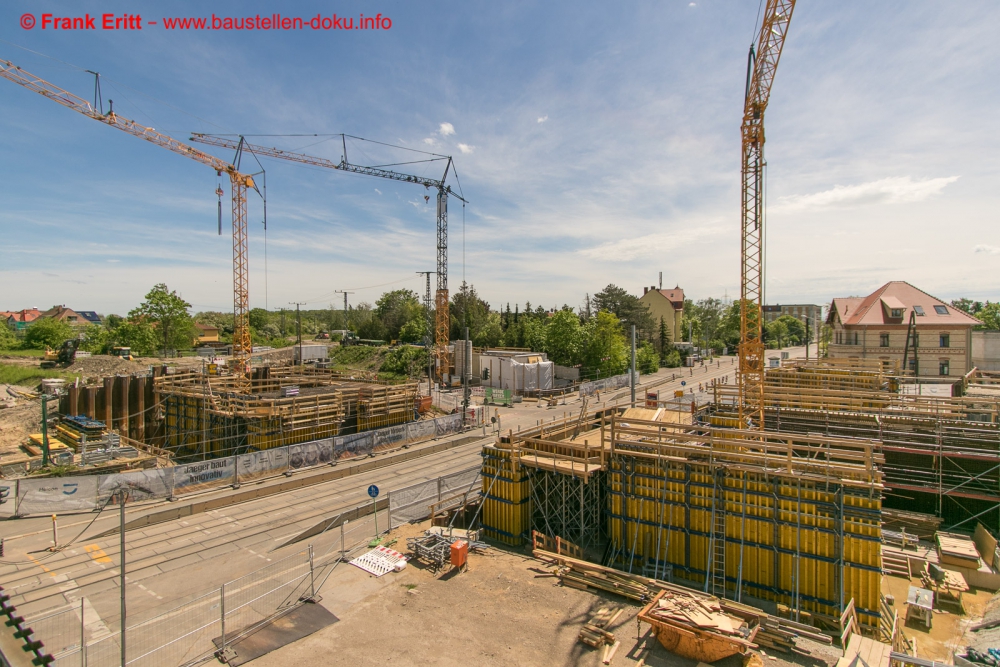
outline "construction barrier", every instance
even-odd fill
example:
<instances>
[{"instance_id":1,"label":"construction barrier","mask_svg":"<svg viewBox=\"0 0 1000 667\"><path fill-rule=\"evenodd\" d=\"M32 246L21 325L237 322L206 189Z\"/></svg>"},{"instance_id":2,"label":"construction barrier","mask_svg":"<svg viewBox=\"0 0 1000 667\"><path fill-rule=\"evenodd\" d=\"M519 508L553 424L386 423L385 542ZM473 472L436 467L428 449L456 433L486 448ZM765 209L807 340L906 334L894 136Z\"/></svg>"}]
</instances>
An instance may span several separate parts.
<instances>
[{"instance_id":1,"label":"construction barrier","mask_svg":"<svg viewBox=\"0 0 1000 667\"><path fill-rule=\"evenodd\" d=\"M599 391L611 390L620 388L630 386L630 373L614 376L608 378L581 383L579 389L580 397L593 395ZM637 385L639 382L639 373L635 372L635 379Z\"/></svg>"}]
</instances>

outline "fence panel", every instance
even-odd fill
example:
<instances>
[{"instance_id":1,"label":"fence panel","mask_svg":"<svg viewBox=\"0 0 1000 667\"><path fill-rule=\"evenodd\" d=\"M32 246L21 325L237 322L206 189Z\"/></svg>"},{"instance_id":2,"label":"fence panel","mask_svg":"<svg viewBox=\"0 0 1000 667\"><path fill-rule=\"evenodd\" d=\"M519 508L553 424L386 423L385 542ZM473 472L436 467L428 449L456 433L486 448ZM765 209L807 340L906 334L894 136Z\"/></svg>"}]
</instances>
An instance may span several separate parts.
<instances>
[{"instance_id":1,"label":"fence panel","mask_svg":"<svg viewBox=\"0 0 1000 667\"><path fill-rule=\"evenodd\" d=\"M86 476L59 478L25 479L17 480L17 511L18 515L55 513L92 510L98 508L98 477L93 475Z\"/></svg>"},{"instance_id":2,"label":"fence panel","mask_svg":"<svg viewBox=\"0 0 1000 667\"><path fill-rule=\"evenodd\" d=\"M476 466L447 476L426 481L391 491L389 512L392 525L423 520L430 516L430 506L443 498L468 491L479 474L480 467ZM476 491L474 485L471 490Z\"/></svg>"}]
</instances>

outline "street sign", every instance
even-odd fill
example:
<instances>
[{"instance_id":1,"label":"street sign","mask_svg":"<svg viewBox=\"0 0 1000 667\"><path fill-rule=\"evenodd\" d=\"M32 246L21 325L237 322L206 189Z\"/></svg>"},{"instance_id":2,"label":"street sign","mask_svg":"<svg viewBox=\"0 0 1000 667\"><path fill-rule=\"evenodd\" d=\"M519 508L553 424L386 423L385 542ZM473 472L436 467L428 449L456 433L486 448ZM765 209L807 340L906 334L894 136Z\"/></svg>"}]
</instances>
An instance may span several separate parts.
<instances>
[{"instance_id":1,"label":"street sign","mask_svg":"<svg viewBox=\"0 0 1000 667\"><path fill-rule=\"evenodd\" d=\"M681 381L681 386L686 386L686 381Z\"/></svg>"},{"instance_id":2,"label":"street sign","mask_svg":"<svg viewBox=\"0 0 1000 667\"><path fill-rule=\"evenodd\" d=\"M368 486L368 495L374 499L379 495L379 489L375 484Z\"/></svg>"}]
</instances>

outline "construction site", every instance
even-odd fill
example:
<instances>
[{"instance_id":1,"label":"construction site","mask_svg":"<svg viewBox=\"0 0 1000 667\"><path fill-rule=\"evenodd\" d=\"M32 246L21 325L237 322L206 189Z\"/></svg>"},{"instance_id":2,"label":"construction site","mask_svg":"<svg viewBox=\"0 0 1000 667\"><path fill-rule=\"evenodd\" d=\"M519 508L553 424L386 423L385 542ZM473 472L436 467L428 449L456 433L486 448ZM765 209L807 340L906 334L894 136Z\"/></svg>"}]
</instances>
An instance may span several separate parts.
<instances>
[{"instance_id":1,"label":"construction site","mask_svg":"<svg viewBox=\"0 0 1000 667\"><path fill-rule=\"evenodd\" d=\"M936 357L918 342L919 317L951 315L947 305L904 304L895 296L849 298L851 308L881 308L888 323L872 353L832 307L825 323L806 316L803 344L784 346L769 333L767 279L765 117L796 0L761 1L742 90L739 235L739 294L727 307L739 334L736 347L697 344L682 289L643 288L671 319L637 345L636 322L603 309L551 308L479 312L465 276L465 196L453 157L432 153L389 163L354 148L362 142L407 151L414 149L339 133L340 160L249 142L244 135L191 132L190 145L106 107L95 71L93 101L0 59L0 78L118 131L183 157L230 181L230 204L217 184L219 234L231 209L233 306L230 330L214 340L192 358L168 354L167 319L149 330L162 338L162 355L138 361L119 340L101 354L77 353L84 335L41 353L37 389L10 381L0 427L16 445L0 451L0 666L142 666L351 664L620 665L688 667L915 667L1000 665L1000 374L972 364L972 329L986 322L969 315L968 335L934 330ZM372 334L317 332L319 343L303 346L301 318L295 344L279 351L261 344L268 309L251 325L249 201L260 195L267 234L267 188L261 159L422 188L409 207L433 207L435 271L417 271L424 293L407 296L410 320ZM462 292L449 291L449 199L462 203ZM408 364L402 373L337 364L333 355L352 346L378 348L365 358L396 354ZM520 343L470 334L470 320L478 318L506 331L522 318ZM563 347L555 339L556 320L584 333ZM457 130L444 122L423 144L434 149ZM7 322L23 341L31 330L23 310ZM384 315L391 303L385 296L355 310ZM35 369L36 359L11 353L4 363ZM614 329L615 345L599 348L602 321ZM152 316L135 309L128 326L148 326ZM613 375L599 370L611 357L622 359ZM460 143L460 155L471 160L476 146ZM394 228L393 251L409 237ZM639 373L641 354L653 365Z\"/></svg>"}]
</instances>

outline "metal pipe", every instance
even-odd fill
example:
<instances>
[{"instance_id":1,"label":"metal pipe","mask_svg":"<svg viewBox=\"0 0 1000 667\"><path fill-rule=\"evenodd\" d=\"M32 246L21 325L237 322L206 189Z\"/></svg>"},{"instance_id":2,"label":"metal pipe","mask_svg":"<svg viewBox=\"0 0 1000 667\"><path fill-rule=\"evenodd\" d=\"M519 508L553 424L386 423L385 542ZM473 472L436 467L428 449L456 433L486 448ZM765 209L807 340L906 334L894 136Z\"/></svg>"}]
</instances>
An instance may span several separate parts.
<instances>
[{"instance_id":1,"label":"metal pipe","mask_svg":"<svg viewBox=\"0 0 1000 667\"><path fill-rule=\"evenodd\" d=\"M120 651L121 667L127 667L126 652L126 585L125 524L125 507L126 493L124 489L120 489L118 493L120 506L119 518L120 546L120 613L121 619L120 623L121 631Z\"/></svg>"}]
</instances>

